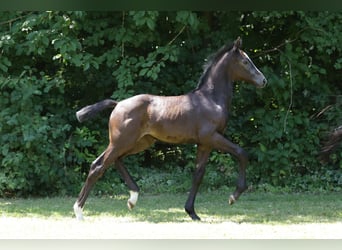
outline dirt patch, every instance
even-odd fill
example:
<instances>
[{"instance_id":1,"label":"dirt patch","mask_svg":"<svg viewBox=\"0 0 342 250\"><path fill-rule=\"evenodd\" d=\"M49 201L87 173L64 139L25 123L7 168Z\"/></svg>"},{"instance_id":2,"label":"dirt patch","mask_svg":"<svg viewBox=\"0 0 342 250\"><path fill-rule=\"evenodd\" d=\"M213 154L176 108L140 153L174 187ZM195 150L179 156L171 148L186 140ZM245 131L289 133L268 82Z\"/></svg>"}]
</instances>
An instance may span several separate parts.
<instances>
[{"instance_id":1,"label":"dirt patch","mask_svg":"<svg viewBox=\"0 0 342 250\"><path fill-rule=\"evenodd\" d=\"M0 238L4 239L110 239L204 239L341 239L341 233L342 223L318 223L287 225L272 225L225 222L221 223L203 222L163 223L138 222L123 218L102 217L88 218L84 221L80 222L72 218L55 219L0 217Z\"/></svg>"}]
</instances>

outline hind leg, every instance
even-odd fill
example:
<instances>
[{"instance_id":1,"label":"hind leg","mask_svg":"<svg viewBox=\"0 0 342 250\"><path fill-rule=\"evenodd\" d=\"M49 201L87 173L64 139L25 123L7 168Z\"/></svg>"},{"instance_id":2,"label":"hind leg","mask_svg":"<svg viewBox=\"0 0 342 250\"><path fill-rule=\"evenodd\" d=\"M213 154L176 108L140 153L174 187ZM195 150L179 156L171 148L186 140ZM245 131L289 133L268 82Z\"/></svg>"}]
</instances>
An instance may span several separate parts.
<instances>
[{"instance_id":1,"label":"hind leg","mask_svg":"<svg viewBox=\"0 0 342 250\"><path fill-rule=\"evenodd\" d=\"M92 188L98 179L103 175L105 171L109 166L115 159L115 155L114 150L112 146L108 146L108 147L91 165L89 173L85 183L79 195L77 200L73 206L76 217L79 221L83 219L83 215L82 210L90 192Z\"/></svg>"},{"instance_id":2,"label":"hind leg","mask_svg":"<svg viewBox=\"0 0 342 250\"><path fill-rule=\"evenodd\" d=\"M139 193L139 188L135 181L133 180L131 176L127 170L124 166L121 160L117 160L115 165L122 178L128 187L130 191L130 197L127 202L127 205L130 210L133 209L137 202Z\"/></svg>"},{"instance_id":3,"label":"hind leg","mask_svg":"<svg viewBox=\"0 0 342 250\"><path fill-rule=\"evenodd\" d=\"M246 179L246 169L248 162L248 157L246 152L239 146L231 142L220 134L216 133L212 137L210 142L213 147L221 151L226 152L231 154L238 159L239 163L239 175L238 177L236 189L232 195L230 195L229 200L229 204L231 205L235 203L236 201L240 196L247 188Z\"/></svg>"},{"instance_id":4,"label":"hind leg","mask_svg":"<svg viewBox=\"0 0 342 250\"><path fill-rule=\"evenodd\" d=\"M128 171L125 167L122 161L123 157L122 157L118 160L117 160L115 164L116 168L129 189L130 195L130 197L127 202L127 206L131 211L135 206L137 202L139 194L139 188L135 181L132 178ZM144 150L150 147L155 141L153 137L146 135L137 142L132 150L129 151L123 156L135 154Z\"/></svg>"}]
</instances>

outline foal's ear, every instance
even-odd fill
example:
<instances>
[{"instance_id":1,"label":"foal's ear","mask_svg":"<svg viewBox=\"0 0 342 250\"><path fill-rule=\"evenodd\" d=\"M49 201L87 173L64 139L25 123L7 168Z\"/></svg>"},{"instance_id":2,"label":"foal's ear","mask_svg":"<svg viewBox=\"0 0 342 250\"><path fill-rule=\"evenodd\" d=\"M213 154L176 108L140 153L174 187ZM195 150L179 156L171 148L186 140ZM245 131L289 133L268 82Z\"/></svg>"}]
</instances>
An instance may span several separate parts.
<instances>
[{"instance_id":1,"label":"foal's ear","mask_svg":"<svg viewBox=\"0 0 342 250\"><path fill-rule=\"evenodd\" d=\"M240 49L242 46L242 39L239 37L234 41L234 45L233 49L236 50Z\"/></svg>"}]
</instances>

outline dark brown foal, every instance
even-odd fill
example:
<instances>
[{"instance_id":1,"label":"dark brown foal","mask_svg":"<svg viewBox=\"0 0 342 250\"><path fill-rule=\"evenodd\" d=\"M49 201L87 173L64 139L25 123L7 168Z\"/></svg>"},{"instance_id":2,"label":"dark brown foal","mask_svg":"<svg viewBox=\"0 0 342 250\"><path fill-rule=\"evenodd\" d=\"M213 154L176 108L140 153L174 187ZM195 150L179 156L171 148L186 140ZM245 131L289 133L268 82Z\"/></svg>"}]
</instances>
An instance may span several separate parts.
<instances>
[{"instance_id":1,"label":"dark brown foal","mask_svg":"<svg viewBox=\"0 0 342 250\"><path fill-rule=\"evenodd\" d=\"M231 154L239 160L239 175L236 189L229 199L229 203L233 204L246 189L246 169L248 158L244 150L224 137L223 133L228 120L228 111L231 103L233 82L237 80L243 80L251 83L258 87L263 87L267 84L265 77L255 66L246 53L241 50L241 41L239 37L231 47L225 46L219 50L208 64L200 80L197 88L188 94L177 96L157 96L145 94L134 96L119 102L111 100L106 100L86 107L77 112L77 116L80 122L90 118L100 111L106 108L114 108L109 121L109 144L107 148L91 165L89 173L85 183L74 206L74 210L77 218L83 219L82 209L91 189L95 183L104 173L107 168L113 163L130 190L130 197L127 204L130 209L135 206L138 198L139 188L123 165L122 160L126 156L140 152L148 148L157 140L169 143L188 143L197 144L196 168L190 193L185 205L185 210L194 221L200 219L195 212L194 205L197 193L205 172L205 167L212 149Z\"/></svg>"}]
</instances>

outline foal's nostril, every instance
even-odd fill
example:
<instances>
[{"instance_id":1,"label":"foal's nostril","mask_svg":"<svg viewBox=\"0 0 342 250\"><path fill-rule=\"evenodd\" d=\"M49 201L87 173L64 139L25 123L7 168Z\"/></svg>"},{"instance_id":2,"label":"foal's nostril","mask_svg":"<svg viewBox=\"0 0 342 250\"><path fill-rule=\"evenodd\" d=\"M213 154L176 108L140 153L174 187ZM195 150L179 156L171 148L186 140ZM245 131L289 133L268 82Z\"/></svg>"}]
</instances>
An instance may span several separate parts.
<instances>
[{"instance_id":1,"label":"foal's nostril","mask_svg":"<svg viewBox=\"0 0 342 250\"><path fill-rule=\"evenodd\" d=\"M264 86L266 86L267 82L266 78L264 78L263 81Z\"/></svg>"}]
</instances>

